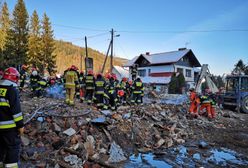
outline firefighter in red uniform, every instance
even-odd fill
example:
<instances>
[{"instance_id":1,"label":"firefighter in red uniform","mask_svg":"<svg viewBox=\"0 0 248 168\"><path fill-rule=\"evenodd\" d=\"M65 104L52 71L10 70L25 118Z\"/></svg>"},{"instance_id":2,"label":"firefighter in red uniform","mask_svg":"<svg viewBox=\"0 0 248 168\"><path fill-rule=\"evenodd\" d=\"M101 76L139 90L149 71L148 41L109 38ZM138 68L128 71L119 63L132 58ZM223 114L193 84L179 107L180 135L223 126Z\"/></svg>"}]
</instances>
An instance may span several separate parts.
<instances>
[{"instance_id":1,"label":"firefighter in red uniform","mask_svg":"<svg viewBox=\"0 0 248 168\"><path fill-rule=\"evenodd\" d=\"M17 89L17 85L19 77L19 72L14 68L10 67L5 70L2 80L0 80L0 167L13 168L18 168L18 164L20 151L20 146L21 142L20 135L22 135L24 131L23 116L21 110L19 98L19 94Z\"/></svg>"},{"instance_id":2,"label":"firefighter in red uniform","mask_svg":"<svg viewBox=\"0 0 248 168\"><path fill-rule=\"evenodd\" d=\"M198 98L196 93L194 89L192 88L188 91L190 91L190 102L191 100L189 112L192 114L197 116L198 114L198 106L200 103L200 102L199 98Z\"/></svg>"}]
</instances>

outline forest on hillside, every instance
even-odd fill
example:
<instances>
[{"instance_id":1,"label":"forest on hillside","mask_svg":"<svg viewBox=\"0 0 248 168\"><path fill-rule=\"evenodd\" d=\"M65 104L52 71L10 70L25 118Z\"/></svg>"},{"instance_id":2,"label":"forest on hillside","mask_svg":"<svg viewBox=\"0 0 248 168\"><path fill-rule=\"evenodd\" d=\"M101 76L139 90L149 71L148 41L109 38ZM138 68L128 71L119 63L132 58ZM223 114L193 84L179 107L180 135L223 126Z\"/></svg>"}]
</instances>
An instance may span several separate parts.
<instances>
[{"instance_id":1,"label":"forest on hillside","mask_svg":"<svg viewBox=\"0 0 248 168\"><path fill-rule=\"evenodd\" d=\"M82 57L82 70L86 69L85 68L85 61L84 63L85 55L85 48L80 47L76 46L69 42L65 42L60 40L55 42L55 49L54 53L56 56L56 60L57 70L60 74L61 73L66 69L72 65L76 65L80 70L80 65L81 55ZM88 56L93 59L93 67L95 72L99 72L102 68L103 63L105 58L104 54L96 50L89 48L88 49ZM114 57L113 64L116 65L123 65L127 60L122 58L116 57ZM110 57L108 57L104 71L105 71L109 70L110 66Z\"/></svg>"}]
</instances>

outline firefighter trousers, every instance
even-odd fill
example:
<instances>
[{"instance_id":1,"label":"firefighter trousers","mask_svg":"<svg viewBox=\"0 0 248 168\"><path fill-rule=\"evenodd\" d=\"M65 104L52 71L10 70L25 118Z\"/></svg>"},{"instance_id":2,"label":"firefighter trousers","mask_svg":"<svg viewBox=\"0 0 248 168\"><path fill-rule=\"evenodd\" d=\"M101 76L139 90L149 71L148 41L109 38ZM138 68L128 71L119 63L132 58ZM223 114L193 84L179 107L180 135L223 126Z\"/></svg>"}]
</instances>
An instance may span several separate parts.
<instances>
[{"instance_id":1,"label":"firefighter trousers","mask_svg":"<svg viewBox=\"0 0 248 168\"><path fill-rule=\"evenodd\" d=\"M73 105L74 103L75 88L75 86L73 87L67 87L66 90L66 103L70 105Z\"/></svg>"},{"instance_id":2,"label":"firefighter trousers","mask_svg":"<svg viewBox=\"0 0 248 168\"><path fill-rule=\"evenodd\" d=\"M142 102L142 98L141 93L137 93L137 94L134 93L132 98L131 103L136 104L134 103L141 104Z\"/></svg>"},{"instance_id":3,"label":"firefighter trousers","mask_svg":"<svg viewBox=\"0 0 248 168\"><path fill-rule=\"evenodd\" d=\"M95 94L95 95L96 100L97 108L101 109L103 107L104 103L104 93L99 94L101 93L97 94Z\"/></svg>"},{"instance_id":4,"label":"firefighter trousers","mask_svg":"<svg viewBox=\"0 0 248 168\"><path fill-rule=\"evenodd\" d=\"M93 96L94 90L92 89L86 89L85 98L87 102L88 103L92 103Z\"/></svg>"},{"instance_id":5,"label":"firefighter trousers","mask_svg":"<svg viewBox=\"0 0 248 168\"><path fill-rule=\"evenodd\" d=\"M4 167L9 167L18 168L18 164L20 152L20 148L21 140L18 131L13 129L14 130L6 131L0 131L0 164L1 162L6 166Z\"/></svg>"}]
</instances>

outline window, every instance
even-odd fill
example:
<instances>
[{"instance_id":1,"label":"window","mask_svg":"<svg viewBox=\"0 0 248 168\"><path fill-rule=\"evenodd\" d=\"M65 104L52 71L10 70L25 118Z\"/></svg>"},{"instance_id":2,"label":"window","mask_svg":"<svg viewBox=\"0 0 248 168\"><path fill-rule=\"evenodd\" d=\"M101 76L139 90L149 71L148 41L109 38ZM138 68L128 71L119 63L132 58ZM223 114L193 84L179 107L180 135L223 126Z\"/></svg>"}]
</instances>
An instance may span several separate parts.
<instances>
[{"instance_id":1,"label":"window","mask_svg":"<svg viewBox=\"0 0 248 168\"><path fill-rule=\"evenodd\" d=\"M145 77L146 75L146 70L144 69L142 70L138 70L138 75L141 77Z\"/></svg>"},{"instance_id":2,"label":"window","mask_svg":"<svg viewBox=\"0 0 248 168\"><path fill-rule=\"evenodd\" d=\"M177 68L177 72L178 72L182 74L183 74L183 68Z\"/></svg>"},{"instance_id":3,"label":"window","mask_svg":"<svg viewBox=\"0 0 248 168\"><path fill-rule=\"evenodd\" d=\"M241 80L241 90L244 91L248 91L248 77L242 77Z\"/></svg>"},{"instance_id":4,"label":"window","mask_svg":"<svg viewBox=\"0 0 248 168\"><path fill-rule=\"evenodd\" d=\"M192 77L191 70L187 69L186 70L186 77Z\"/></svg>"},{"instance_id":5,"label":"window","mask_svg":"<svg viewBox=\"0 0 248 168\"><path fill-rule=\"evenodd\" d=\"M148 75L149 77L151 73L151 69L148 69Z\"/></svg>"},{"instance_id":6,"label":"window","mask_svg":"<svg viewBox=\"0 0 248 168\"><path fill-rule=\"evenodd\" d=\"M226 91L236 91L237 85L238 87L238 78L231 78L227 79L226 87Z\"/></svg>"}]
</instances>

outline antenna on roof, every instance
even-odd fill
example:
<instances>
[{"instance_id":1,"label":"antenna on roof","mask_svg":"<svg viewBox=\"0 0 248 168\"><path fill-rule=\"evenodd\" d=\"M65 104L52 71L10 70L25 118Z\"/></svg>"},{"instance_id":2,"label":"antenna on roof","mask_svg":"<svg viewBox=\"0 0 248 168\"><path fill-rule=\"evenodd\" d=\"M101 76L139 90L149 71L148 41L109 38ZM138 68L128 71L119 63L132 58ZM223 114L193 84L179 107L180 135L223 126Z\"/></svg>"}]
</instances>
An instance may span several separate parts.
<instances>
[{"instance_id":1,"label":"antenna on roof","mask_svg":"<svg viewBox=\"0 0 248 168\"><path fill-rule=\"evenodd\" d=\"M187 48L187 45L191 44L189 43L191 42L185 42L185 48Z\"/></svg>"}]
</instances>

